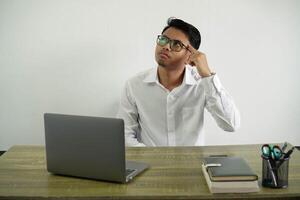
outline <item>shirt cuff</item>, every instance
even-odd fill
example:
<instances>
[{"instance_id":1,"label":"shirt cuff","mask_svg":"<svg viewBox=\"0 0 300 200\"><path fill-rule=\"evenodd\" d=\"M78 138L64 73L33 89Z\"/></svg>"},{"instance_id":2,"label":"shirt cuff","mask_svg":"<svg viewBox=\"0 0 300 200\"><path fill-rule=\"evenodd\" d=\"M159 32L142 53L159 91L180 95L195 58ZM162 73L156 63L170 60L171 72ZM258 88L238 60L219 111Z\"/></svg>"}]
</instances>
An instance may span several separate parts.
<instances>
[{"instance_id":1,"label":"shirt cuff","mask_svg":"<svg viewBox=\"0 0 300 200\"><path fill-rule=\"evenodd\" d=\"M202 80L204 84L204 86L207 92L209 92L210 95L214 89L215 90L219 93L220 93L223 87L218 76L217 75L217 74L204 78L202 78Z\"/></svg>"}]
</instances>

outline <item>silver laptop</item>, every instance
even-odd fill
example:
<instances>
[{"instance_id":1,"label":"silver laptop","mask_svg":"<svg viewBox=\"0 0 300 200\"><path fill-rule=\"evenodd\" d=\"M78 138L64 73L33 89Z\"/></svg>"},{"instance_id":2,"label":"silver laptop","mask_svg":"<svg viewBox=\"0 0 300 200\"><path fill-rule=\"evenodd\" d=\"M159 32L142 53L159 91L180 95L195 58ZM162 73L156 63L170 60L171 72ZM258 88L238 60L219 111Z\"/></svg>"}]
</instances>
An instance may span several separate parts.
<instances>
[{"instance_id":1,"label":"silver laptop","mask_svg":"<svg viewBox=\"0 0 300 200\"><path fill-rule=\"evenodd\" d=\"M125 161L124 123L123 119L82 116L67 115L46 113L45 112L44 117L46 152L47 170L52 173L56 174L102 180L125 183L130 181L137 175L149 167L148 164L131 161Z\"/></svg>"}]
</instances>

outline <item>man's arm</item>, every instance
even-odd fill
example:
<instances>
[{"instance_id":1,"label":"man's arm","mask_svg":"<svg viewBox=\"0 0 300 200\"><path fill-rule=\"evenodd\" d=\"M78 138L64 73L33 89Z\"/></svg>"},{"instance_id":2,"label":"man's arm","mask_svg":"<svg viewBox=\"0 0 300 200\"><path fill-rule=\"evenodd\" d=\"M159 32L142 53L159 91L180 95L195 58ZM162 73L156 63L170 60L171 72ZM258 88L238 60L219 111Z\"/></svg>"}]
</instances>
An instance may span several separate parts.
<instances>
[{"instance_id":1,"label":"man's arm","mask_svg":"<svg viewBox=\"0 0 300 200\"><path fill-rule=\"evenodd\" d=\"M228 131L232 132L238 129L240 125L240 115L238 110L236 107L234 102L232 98L223 87L221 84L217 75L213 75L213 76L205 78L203 78L206 100L206 107L207 109L211 114L217 123L219 127L226 131Z\"/></svg>"},{"instance_id":2,"label":"man's arm","mask_svg":"<svg viewBox=\"0 0 300 200\"><path fill-rule=\"evenodd\" d=\"M206 55L198 51L191 46L189 46L189 51L190 49L191 54L189 58L188 63L193 66L196 66L199 74L203 79L202 79L204 86L206 98L206 109L210 112L217 123L219 127L226 131L235 131L240 125L240 116L239 112L236 107L232 98L223 87L220 82L218 76L212 73L207 63Z\"/></svg>"},{"instance_id":3,"label":"man's arm","mask_svg":"<svg viewBox=\"0 0 300 200\"><path fill-rule=\"evenodd\" d=\"M117 116L118 117L123 119L125 124L125 142L126 146L146 146L142 143L140 143L137 139L137 135L140 129L138 121L138 113L136 105L131 94L129 83L127 81L125 88L121 97L119 109Z\"/></svg>"}]
</instances>

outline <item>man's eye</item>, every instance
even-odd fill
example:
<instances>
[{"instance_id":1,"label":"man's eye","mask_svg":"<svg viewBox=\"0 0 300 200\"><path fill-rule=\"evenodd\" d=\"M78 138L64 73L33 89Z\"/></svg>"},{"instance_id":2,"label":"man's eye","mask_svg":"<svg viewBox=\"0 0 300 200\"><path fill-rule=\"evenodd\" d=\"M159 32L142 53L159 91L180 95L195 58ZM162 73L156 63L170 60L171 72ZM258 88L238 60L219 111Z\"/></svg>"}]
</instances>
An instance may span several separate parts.
<instances>
[{"instance_id":1,"label":"man's eye","mask_svg":"<svg viewBox=\"0 0 300 200\"><path fill-rule=\"evenodd\" d=\"M159 37L160 43L164 44L168 43L168 38L164 37L160 37L160 39Z\"/></svg>"},{"instance_id":2,"label":"man's eye","mask_svg":"<svg viewBox=\"0 0 300 200\"><path fill-rule=\"evenodd\" d=\"M165 43L169 42L168 41L168 39L166 38L162 38L162 41Z\"/></svg>"},{"instance_id":3,"label":"man's eye","mask_svg":"<svg viewBox=\"0 0 300 200\"><path fill-rule=\"evenodd\" d=\"M179 48L181 47L181 43L178 41L174 41L173 44L174 47Z\"/></svg>"}]
</instances>

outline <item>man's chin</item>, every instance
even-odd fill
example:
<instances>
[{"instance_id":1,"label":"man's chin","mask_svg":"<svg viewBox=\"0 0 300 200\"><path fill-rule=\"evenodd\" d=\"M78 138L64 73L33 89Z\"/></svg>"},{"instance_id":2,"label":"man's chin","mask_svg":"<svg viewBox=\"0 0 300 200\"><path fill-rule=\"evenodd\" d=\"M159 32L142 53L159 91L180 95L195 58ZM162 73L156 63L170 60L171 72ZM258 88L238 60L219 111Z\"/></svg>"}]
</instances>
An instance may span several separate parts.
<instances>
[{"instance_id":1,"label":"man's chin","mask_svg":"<svg viewBox=\"0 0 300 200\"><path fill-rule=\"evenodd\" d=\"M164 67L166 67L166 63L160 60L157 61L157 62L159 66Z\"/></svg>"}]
</instances>

